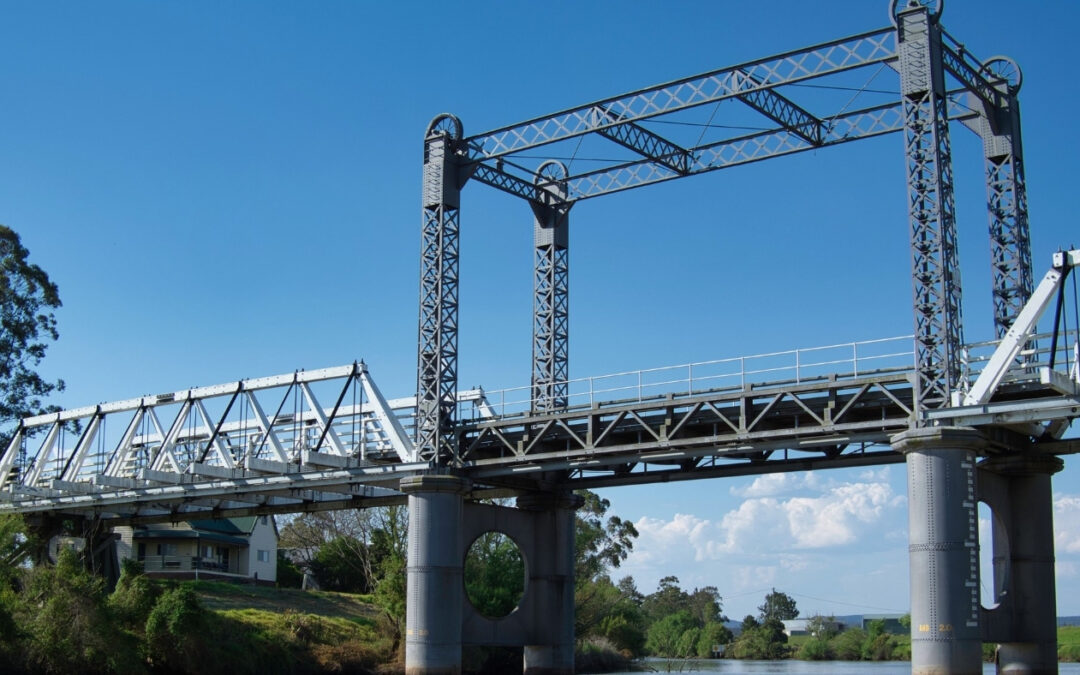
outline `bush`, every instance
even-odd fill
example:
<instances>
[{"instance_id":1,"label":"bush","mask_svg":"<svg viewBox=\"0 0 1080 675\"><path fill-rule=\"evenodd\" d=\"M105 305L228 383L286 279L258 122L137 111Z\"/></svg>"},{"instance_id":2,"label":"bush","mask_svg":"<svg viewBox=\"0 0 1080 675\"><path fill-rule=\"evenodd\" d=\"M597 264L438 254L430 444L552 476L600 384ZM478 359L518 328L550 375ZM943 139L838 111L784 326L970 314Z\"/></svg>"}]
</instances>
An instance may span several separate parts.
<instances>
[{"instance_id":1,"label":"bush","mask_svg":"<svg viewBox=\"0 0 1080 675\"><path fill-rule=\"evenodd\" d=\"M123 648L126 638L116 627L105 605L104 581L86 571L73 550L63 550L55 567L39 566L31 571L17 611L16 619L25 632L25 657L29 669L42 672L128 672L139 665L128 662Z\"/></svg>"},{"instance_id":2,"label":"bush","mask_svg":"<svg viewBox=\"0 0 1080 675\"><path fill-rule=\"evenodd\" d=\"M862 648L867 639L866 632L859 628L851 628L837 636L831 643L834 657L839 660L857 661L862 659Z\"/></svg>"},{"instance_id":3,"label":"bush","mask_svg":"<svg viewBox=\"0 0 1080 675\"><path fill-rule=\"evenodd\" d=\"M154 606L161 594L161 588L144 575L142 565L134 560L126 559L122 562L121 574L114 591L108 598L107 604L118 620L130 627L143 628Z\"/></svg>"},{"instance_id":4,"label":"bush","mask_svg":"<svg viewBox=\"0 0 1080 675\"><path fill-rule=\"evenodd\" d=\"M803 644L798 653L798 659L815 661L826 660L833 660L833 653L829 641L821 638L813 637Z\"/></svg>"},{"instance_id":5,"label":"bush","mask_svg":"<svg viewBox=\"0 0 1080 675\"><path fill-rule=\"evenodd\" d=\"M1080 644L1069 644L1060 646L1058 653L1059 660L1067 662L1080 662Z\"/></svg>"},{"instance_id":6,"label":"bush","mask_svg":"<svg viewBox=\"0 0 1080 675\"><path fill-rule=\"evenodd\" d=\"M148 661L155 667L169 671L194 672L202 661L202 655L208 620L207 613L190 586L183 585L164 592L157 601L148 616L145 626L145 642Z\"/></svg>"},{"instance_id":7,"label":"bush","mask_svg":"<svg viewBox=\"0 0 1080 675\"><path fill-rule=\"evenodd\" d=\"M713 658L714 654L712 650L714 645L725 645L731 642L733 638L731 631L722 623L711 622L706 624L700 633L697 644L697 656L700 658Z\"/></svg>"},{"instance_id":8,"label":"bush","mask_svg":"<svg viewBox=\"0 0 1080 675\"><path fill-rule=\"evenodd\" d=\"M630 660L618 651L615 645L605 638L594 637L581 642L575 652L575 672L609 672L626 671L630 669Z\"/></svg>"}]
</instances>

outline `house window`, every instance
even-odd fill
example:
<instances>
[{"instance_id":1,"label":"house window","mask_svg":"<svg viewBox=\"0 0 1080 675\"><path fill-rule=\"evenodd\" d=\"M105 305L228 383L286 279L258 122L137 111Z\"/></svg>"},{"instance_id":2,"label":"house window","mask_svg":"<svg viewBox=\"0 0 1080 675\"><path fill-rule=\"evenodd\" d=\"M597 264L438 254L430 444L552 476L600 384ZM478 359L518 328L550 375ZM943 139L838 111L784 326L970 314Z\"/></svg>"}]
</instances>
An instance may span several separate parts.
<instances>
[{"instance_id":1,"label":"house window","mask_svg":"<svg viewBox=\"0 0 1080 675\"><path fill-rule=\"evenodd\" d=\"M270 550L257 550L257 560L260 562L270 562Z\"/></svg>"},{"instance_id":2,"label":"house window","mask_svg":"<svg viewBox=\"0 0 1080 675\"><path fill-rule=\"evenodd\" d=\"M179 555L179 548L177 543L160 543L157 545L158 555L167 555L172 556Z\"/></svg>"}]
</instances>

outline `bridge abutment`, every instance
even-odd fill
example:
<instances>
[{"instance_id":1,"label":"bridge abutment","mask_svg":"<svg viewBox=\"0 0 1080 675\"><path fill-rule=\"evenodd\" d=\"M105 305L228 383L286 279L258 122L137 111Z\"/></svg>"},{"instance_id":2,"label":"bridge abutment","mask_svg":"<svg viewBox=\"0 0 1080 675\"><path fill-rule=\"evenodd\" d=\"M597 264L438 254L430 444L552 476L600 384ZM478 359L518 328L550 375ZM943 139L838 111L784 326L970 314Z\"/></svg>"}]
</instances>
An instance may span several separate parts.
<instances>
[{"instance_id":1,"label":"bridge abutment","mask_svg":"<svg viewBox=\"0 0 1080 675\"><path fill-rule=\"evenodd\" d=\"M1062 460L1055 456L1014 454L992 457L979 464L980 499L990 505L994 518L994 607L983 609L983 640L997 643L997 673L1013 675L1045 675L1058 673L1055 568L1051 475L1064 468Z\"/></svg>"},{"instance_id":2,"label":"bridge abutment","mask_svg":"<svg viewBox=\"0 0 1080 675\"><path fill-rule=\"evenodd\" d=\"M978 534L975 455L985 444L983 437L973 429L960 427L938 427L912 430L892 438L893 449L905 455L908 470L910 579L912 656L912 675L978 675L982 673L978 560Z\"/></svg>"},{"instance_id":3,"label":"bridge abutment","mask_svg":"<svg viewBox=\"0 0 1080 675\"><path fill-rule=\"evenodd\" d=\"M470 481L458 477L441 475L427 475L407 478L401 481L401 490L408 495L409 520L407 565L406 636L406 675L458 675L461 671L462 643L462 606L464 602L462 538L463 495L470 489Z\"/></svg>"}]
</instances>

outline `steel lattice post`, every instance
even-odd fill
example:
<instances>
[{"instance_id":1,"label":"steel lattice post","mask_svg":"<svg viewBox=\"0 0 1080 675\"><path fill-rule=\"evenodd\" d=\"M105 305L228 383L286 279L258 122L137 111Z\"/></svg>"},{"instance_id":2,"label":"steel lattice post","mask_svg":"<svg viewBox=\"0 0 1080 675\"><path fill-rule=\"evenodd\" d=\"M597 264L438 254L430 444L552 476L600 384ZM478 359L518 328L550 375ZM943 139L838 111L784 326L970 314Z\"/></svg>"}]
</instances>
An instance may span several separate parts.
<instances>
[{"instance_id":1,"label":"steel lattice post","mask_svg":"<svg viewBox=\"0 0 1080 675\"><path fill-rule=\"evenodd\" d=\"M459 206L460 188L455 153L455 148L461 136L460 123L454 118L443 115L431 123L425 142L423 185L423 222L421 256L416 448L420 458L436 464L444 463L455 456L453 428L456 403L457 377L459 235ZM447 121L452 122L453 129L442 128Z\"/></svg>"},{"instance_id":2,"label":"steel lattice post","mask_svg":"<svg viewBox=\"0 0 1080 675\"><path fill-rule=\"evenodd\" d=\"M989 110L981 119L980 130L985 150L990 242L991 249L994 317L996 338L1002 339L1032 294L1033 285L1025 179L1020 135L1019 104L1009 83L1000 81L999 85L1007 103L1007 109Z\"/></svg>"},{"instance_id":3,"label":"steel lattice post","mask_svg":"<svg viewBox=\"0 0 1080 675\"><path fill-rule=\"evenodd\" d=\"M903 11L898 17L898 37L903 105L912 265L917 381L915 387L920 410L949 406L951 391L960 379L961 311L961 289L958 262L946 93L941 53L941 33L924 7Z\"/></svg>"},{"instance_id":4,"label":"steel lattice post","mask_svg":"<svg viewBox=\"0 0 1080 675\"><path fill-rule=\"evenodd\" d=\"M565 408L568 403L568 371L569 237L569 206L564 203L566 169L557 163L549 163L539 169L537 179L539 184L545 173L558 173L555 183L540 187L558 199L553 205L530 202L535 216L534 233L534 293L532 373L532 408L535 413Z\"/></svg>"}]
</instances>

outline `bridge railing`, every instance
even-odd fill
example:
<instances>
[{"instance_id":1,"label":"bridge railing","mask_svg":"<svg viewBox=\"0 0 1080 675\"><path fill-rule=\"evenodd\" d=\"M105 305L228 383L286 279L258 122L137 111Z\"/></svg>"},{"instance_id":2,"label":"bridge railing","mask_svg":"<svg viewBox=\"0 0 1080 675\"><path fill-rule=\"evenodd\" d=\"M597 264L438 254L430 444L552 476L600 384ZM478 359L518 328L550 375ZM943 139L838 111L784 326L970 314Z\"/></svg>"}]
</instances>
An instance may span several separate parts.
<instances>
[{"instance_id":1,"label":"bridge railing","mask_svg":"<svg viewBox=\"0 0 1080 675\"><path fill-rule=\"evenodd\" d=\"M1011 367L1003 381L1004 383L1039 382L1039 368L1053 365L1053 369L1072 375L1072 379L1077 379L1077 361L1080 342L1080 333L1076 330L1067 330L1059 333L1056 345L1052 333L1041 333L1034 336L1029 342L1029 346L1021 351L1016 363ZM961 352L962 376L961 388L965 391L973 385L996 350L1000 341L993 340L966 344Z\"/></svg>"},{"instance_id":2,"label":"bridge railing","mask_svg":"<svg viewBox=\"0 0 1080 675\"><path fill-rule=\"evenodd\" d=\"M851 378L870 374L913 370L914 360L913 335L774 352L572 379L567 381L567 408L588 407L624 401L641 401L672 396L688 396L692 394L767 385L800 384L831 379ZM535 403L530 386L483 392L490 410L484 410L474 405L459 406L459 420L474 420L491 413L502 417L531 413Z\"/></svg>"}]
</instances>

